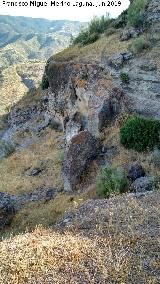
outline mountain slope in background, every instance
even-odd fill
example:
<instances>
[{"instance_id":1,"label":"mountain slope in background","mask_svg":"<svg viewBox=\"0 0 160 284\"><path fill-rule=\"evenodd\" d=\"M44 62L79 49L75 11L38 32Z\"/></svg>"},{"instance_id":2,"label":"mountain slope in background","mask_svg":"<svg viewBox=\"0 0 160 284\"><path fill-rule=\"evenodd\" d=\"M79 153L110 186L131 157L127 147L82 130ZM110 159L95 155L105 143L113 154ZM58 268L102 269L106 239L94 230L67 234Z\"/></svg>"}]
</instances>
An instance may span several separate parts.
<instances>
[{"instance_id":1,"label":"mountain slope in background","mask_svg":"<svg viewBox=\"0 0 160 284\"><path fill-rule=\"evenodd\" d=\"M0 46L1 50L0 57L0 66L8 66L14 63L21 62L25 60L36 59L45 59L52 54L57 51L65 47L69 44L71 36L77 33L80 27L80 22L62 21L53 21L42 19L37 19L22 17L0 16Z\"/></svg>"},{"instance_id":2,"label":"mountain slope in background","mask_svg":"<svg viewBox=\"0 0 160 284\"><path fill-rule=\"evenodd\" d=\"M57 21L53 21L42 19L36 19L24 17L0 16L0 95L1 102L0 113L1 114L5 113L11 105L16 102L30 89L39 86L42 75L45 62L52 54L62 50L69 45L71 37L75 35L80 30L80 22L75 22L63 20Z\"/></svg>"}]
</instances>

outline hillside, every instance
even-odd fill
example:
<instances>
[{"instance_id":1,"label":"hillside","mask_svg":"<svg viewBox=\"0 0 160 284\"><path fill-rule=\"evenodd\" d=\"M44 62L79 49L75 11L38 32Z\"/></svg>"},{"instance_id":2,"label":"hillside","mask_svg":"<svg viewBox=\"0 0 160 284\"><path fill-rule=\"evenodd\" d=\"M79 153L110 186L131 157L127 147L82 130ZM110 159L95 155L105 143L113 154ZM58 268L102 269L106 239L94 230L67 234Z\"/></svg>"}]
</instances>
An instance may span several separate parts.
<instances>
[{"instance_id":1,"label":"hillside","mask_svg":"<svg viewBox=\"0 0 160 284\"><path fill-rule=\"evenodd\" d=\"M0 120L0 284L50 284L54 283L89 284L159 284L159 223L160 209L159 205L160 193L160 47L160 5L158 0L133 0L129 8L114 20L102 17L94 19L85 30L80 33L73 44L62 51L52 55L45 63L41 84L24 95L22 84L20 89L22 97L17 97L17 101ZM35 74L39 82L38 72L43 73L38 61L29 60L29 65L20 63L11 67L13 94L15 96L16 84L22 82L30 88ZM8 92L6 83L2 92ZM5 78L6 69L1 72Z\"/></svg>"},{"instance_id":2,"label":"hillside","mask_svg":"<svg viewBox=\"0 0 160 284\"><path fill-rule=\"evenodd\" d=\"M68 45L70 41L70 37L76 34L80 26L80 22L62 21L53 21L42 19L37 19L21 17L4 16L0 16L0 46L1 50L0 61L0 66L4 67L5 66L13 65L15 63L33 59L39 59L45 60L54 53L62 49Z\"/></svg>"},{"instance_id":3,"label":"hillside","mask_svg":"<svg viewBox=\"0 0 160 284\"><path fill-rule=\"evenodd\" d=\"M48 58L53 54L63 49L68 46L72 35L74 36L78 31L80 27L80 22L64 21L51 21L43 19L37 19L21 17L4 16L0 16L0 86L1 100L0 113L3 114L9 109L12 104L16 102L29 90L38 86L40 83L45 63Z\"/></svg>"}]
</instances>

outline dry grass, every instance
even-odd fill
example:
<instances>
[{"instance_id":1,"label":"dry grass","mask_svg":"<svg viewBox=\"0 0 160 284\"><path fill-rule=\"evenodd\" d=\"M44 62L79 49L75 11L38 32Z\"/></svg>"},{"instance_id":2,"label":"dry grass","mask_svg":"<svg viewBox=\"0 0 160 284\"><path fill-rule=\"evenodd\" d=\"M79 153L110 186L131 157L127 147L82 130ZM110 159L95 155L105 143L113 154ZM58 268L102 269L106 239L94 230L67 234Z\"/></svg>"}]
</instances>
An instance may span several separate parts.
<instances>
[{"instance_id":1,"label":"dry grass","mask_svg":"<svg viewBox=\"0 0 160 284\"><path fill-rule=\"evenodd\" d=\"M62 187L61 171L61 167L60 163L57 163L57 154L61 151L57 149L58 144L57 140L62 134L56 132L48 128L43 134L44 136L33 144L26 148L16 152L0 163L0 181L1 179L0 188L0 192L5 192L11 194L19 194L27 192L32 192L37 188L43 186ZM44 171L39 175L34 177L26 175L26 171L29 167L31 169L39 165L42 161L44 165Z\"/></svg>"},{"instance_id":2,"label":"dry grass","mask_svg":"<svg viewBox=\"0 0 160 284\"><path fill-rule=\"evenodd\" d=\"M57 221L58 219L62 217L64 213L71 209L76 208L85 201L89 199L97 198L95 185L91 185L86 191L81 193L74 196L63 193L58 194L54 199L47 202L30 202L25 206L17 213L15 215L10 226L3 230L0 234L0 239L8 237L11 235L16 235L26 231L30 231L34 229L37 225L42 224L46 228L53 226Z\"/></svg>"},{"instance_id":3,"label":"dry grass","mask_svg":"<svg viewBox=\"0 0 160 284\"><path fill-rule=\"evenodd\" d=\"M66 194L58 194L54 199L48 202L35 202L37 203L32 202L28 204L16 214L13 220L9 229L4 232L4 236L9 231L13 233L17 232L23 232L27 230L30 231L35 228L38 224L42 224L46 228L54 225L57 220L68 210L76 207L83 202L85 198L83 198L79 195L73 197Z\"/></svg>"},{"instance_id":4,"label":"dry grass","mask_svg":"<svg viewBox=\"0 0 160 284\"><path fill-rule=\"evenodd\" d=\"M1 250L0 254L1 264L1 284L46 283L103 283L110 270L114 271L115 277L118 276L121 270L127 268L127 249L123 249L121 241L118 242L120 246L117 251L117 255L115 257L112 253L111 247L114 242L110 239L106 240L96 239L93 241L86 237L72 234L73 233L67 233L63 235L54 232L50 230L46 230L39 226L32 234L27 234L4 241L0 244ZM101 243L104 247L104 240L105 242L105 249L101 247Z\"/></svg>"},{"instance_id":5,"label":"dry grass","mask_svg":"<svg viewBox=\"0 0 160 284\"><path fill-rule=\"evenodd\" d=\"M131 44L132 40L125 42L121 42L119 39L120 33L119 29L116 33L108 36L102 36L99 40L92 44L83 47L73 46L70 47L61 52L56 54L52 58L57 61L68 61L73 59L77 61L101 62L102 56L110 56L115 53L118 53L127 51L129 45Z\"/></svg>"},{"instance_id":6,"label":"dry grass","mask_svg":"<svg viewBox=\"0 0 160 284\"><path fill-rule=\"evenodd\" d=\"M39 225L32 233L28 233L7 239L0 242L0 284L22 284L26 283L31 284L45 284L62 283L80 284L89 283L96 284L103 283L133 284L141 283L158 284L158 242L158 227L157 219L159 212L158 207L159 193L137 200L131 197L111 198L108 204L106 200L96 201L88 201L74 213L74 217L72 221L73 225L70 230L66 230L62 233L49 229L45 229Z\"/></svg>"}]
</instances>

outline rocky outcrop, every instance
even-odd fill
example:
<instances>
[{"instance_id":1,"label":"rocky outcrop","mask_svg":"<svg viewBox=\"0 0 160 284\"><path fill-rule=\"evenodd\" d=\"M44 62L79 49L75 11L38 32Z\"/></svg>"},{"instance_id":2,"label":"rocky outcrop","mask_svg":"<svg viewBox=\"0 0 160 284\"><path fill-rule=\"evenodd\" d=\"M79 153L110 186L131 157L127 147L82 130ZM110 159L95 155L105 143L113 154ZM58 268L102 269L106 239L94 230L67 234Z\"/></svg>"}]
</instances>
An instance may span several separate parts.
<instances>
[{"instance_id":1,"label":"rocky outcrop","mask_svg":"<svg viewBox=\"0 0 160 284\"><path fill-rule=\"evenodd\" d=\"M109 66L114 67L112 68L118 69L122 68L124 64L125 63L129 60L133 58L133 54L130 52L123 52L116 54L112 55L112 57L108 58L107 62Z\"/></svg>"},{"instance_id":2,"label":"rocky outcrop","mask_svg":"<svg viewBox=\"0 0 160 284\"><path fill-rule=\"evenodd\" d=\"M126 41L132 38L137 38L141 33L142 35L143 31L142 29L133 28L129 28L131 29L126 29L121 33L120 38L121 41Z\"/></svg>"},{"instance_id":3,"label":"rocky outcrop","mask_svg":"<svg viewBox=\"0 0 160 284\"><path fill-rule=\"evenodd\" d=\"M148 1L148 5L145 15L145 21L150 24L158 23L160 19L160 4L159 0L150 0Z\"/></svg>"},{"instance_id":4,"label":"rocky outcrop","mask_svg":"<svg viewBox=\"0 0 160 284\"><path fill-rule=\"evenodd\" d=\"M160 118L160 95L159 97L160 91L160 83L159 79L160 75L160 70L158 66L157 68L156 60L146 59L141 58L137 59L131 59L120 71L128 75L129 79L129 84L123 84L117 80L116 85L117 83L120 89L120 85L127 103L127 108L132 112L136 112L142 115L151 117L156 118Z\"/></svg>"},{"instance_id":5,"label":"rocky outcrop","mask_svg":"<svg viewBox=\"0 0 160 284\"><path fill-rule=\"evenodd\" d=\"M50 87L49 92L49 106L48 111L49 115L58 119L63 126L63 130L66 132L67 140L71 139L73 135L82 130L87 130L94 135L98 136L102 129L112 121L115 116L123 107L123 96L119 89L113 87L112 83L112 79L109 72L99 65L69 62L61 63L52 61L48 64L46 72L49 82Z\"/></svg>"},{"instance_id":6,"label":"rocky outcrop","mask_svg":"<svg viewBox=\"0 0 160 284\"><path fill-rule=\"evenodd\" d=\"M64 182L64 190L68 191L73 190L74 190L76 186L79 181L82 174L86 169L89 165L92 160L96 157L100 150L100 144L98 140L87 131L81 131L81 132L74 136L73 136L71 140L66 147L64 161L62 169L62 174Z\"/></svg>"}]
</instances>

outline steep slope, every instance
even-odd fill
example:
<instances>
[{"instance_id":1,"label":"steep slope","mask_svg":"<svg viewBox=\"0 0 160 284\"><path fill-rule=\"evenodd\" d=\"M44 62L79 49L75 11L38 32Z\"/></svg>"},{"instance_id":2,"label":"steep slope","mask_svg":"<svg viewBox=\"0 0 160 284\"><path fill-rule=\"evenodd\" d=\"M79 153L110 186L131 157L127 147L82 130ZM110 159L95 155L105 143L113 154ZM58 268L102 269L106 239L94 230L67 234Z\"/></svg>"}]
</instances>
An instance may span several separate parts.
<instances>
[{"instance_id":1,"label":"steep slope","mask_svg":"<svg viewBox=\"0 0 160 284\"><path fill-rule=\"evenodd\" d=\"M0 146L1 161L0 166L0 225L1 231L0 254L0 284L15 284L32 283L41 284L62 283L80 284L99 283L116 284L159 283L158 256L159 226L160 152L156 149L157 156L154 161L154 149L141 152L123 146L120 140L120 128L128 123L131 113L135 112L147 117L145 127L150 117L159 119L159 75L160 71L159 58L159 1L151 0L145 10L144 24L151 18L151 25L143 29L130 27L124 22L121 28L113 26L94 43L87 46L72 46L50 58L46 65L42 83L45 90L38 89L28 93L12 107L7 117L3 117ZM30 80L26 80L24 69L19 65L16 70L19 78L29 86L32 82L32 72L29 67ZM140 139L144 133L153 141L149 131L138 132ZM142 42L141 48L137 50L137 43ZM160 123L156 121L158 135ZM106 191L100 193L101 185Z\"/></svg>"},{"instance_id":2,"label":"steep slope","mask_svg":"<svg viewBox=\"0 0 160 284\"><path fill-rule=\"evenodd\" d=\"M85 46L81 46L75 45L57 54L49 59L46 68L46 75L48 79L50 87L49 93L50 107L50 112L62 120L72 119L76 112L81 112L85 119L89 121L95 119L96 115L100 115L100 111L104 106L106 100L111 101L111 107L113 111L118 112L118 104L130 112L136 112L148 117L159 118L160 102L159 91L160 93L160 84L159 80L160 72L160 67L159 63L160 53L159 42L160 42L158 26L160 18L159 15L159 2L151 0L145 10L144 26L149 26L144 29L140 29L126 26L124 29L118 29L112 28L105 33L99 40L92 44ZM63 86L58 79L66 78L67 74L71 74L68 77L68 86ZM58 110L60 104L65 106L65 111ZM83 113L82 104L86 107L88 113ZM96 129L91 130L89 122L86 128L96 133ZM56 69L59 69L57 77L55 81ZM93 77L96 81L96 86L92 83ZM118 93L123 96L116 97ZM99 114L96 113L99 107ZM57 101L57 111L55 107ZM115 101L113 103L113 96ZM108 117L103 118L104 120Z\"/></svg>"},{"instance_id":3,"label":"steep slope","mask_svg":"<svg viewBox=\"0 0 160 284\"><path fill-rule=\"evenodd\" d=\"M0 16L0 87L1 99L0 114L4 114L10 108L12 104L17 102L27 91L38 86L42 77L44 65L47 58L53 54L63 49L69 45L71 36L76 34L80 27L80 22L64 21L51 21L43 19L35 19L22 17Z\"/></svg>"},{"instance_id":4,"label":"steep slope","mask_svg":"<svg viewBox=\"0 0 160 284\"><path fill-rule=\"evenodd\" d=\"M30 59L45 59L51 55L51 50L52 48L52 53L61 49L65 47L69 44L70 38L72 34L76 34L80 26L80 22L62 21L51 21L43 19L37 19L21 17L4 16L0 16L0 45L1 51L0 62L0 66L8 66L11 64L17 63L17 61L22 61Z\"/></svg>"}]
</instances>

